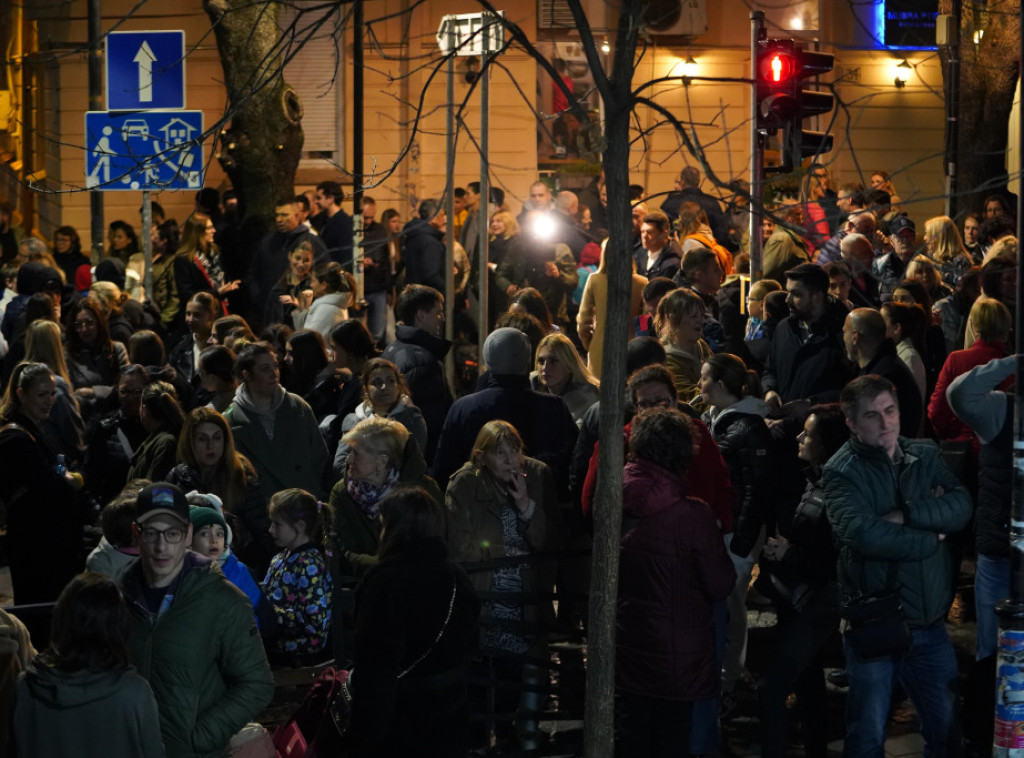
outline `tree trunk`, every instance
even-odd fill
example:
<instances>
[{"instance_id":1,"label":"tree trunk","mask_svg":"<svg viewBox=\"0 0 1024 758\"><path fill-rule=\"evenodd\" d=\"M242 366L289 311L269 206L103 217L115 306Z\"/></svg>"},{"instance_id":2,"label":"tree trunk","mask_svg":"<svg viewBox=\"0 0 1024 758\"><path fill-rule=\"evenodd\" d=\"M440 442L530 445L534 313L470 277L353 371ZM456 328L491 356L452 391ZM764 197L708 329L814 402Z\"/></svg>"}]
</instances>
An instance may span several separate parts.
<instances>
[{"instance_id":1,"label":"tree trunk","mask_svg":"<svg viewBox=\"0 0 1024 758\"><path fill-rule=\"evenodd\" d=\"M598 76L598 84L605 107L605 138L604 167L608 191L609 234L606 257L608 292L604 324L606 349L602 357L602 385L610 390L602 393L599 431L600 445L597 491L594 508L594 532L588 639L588 662L585 719L585 758L611 758L614 752L615 637L622 506L624 450L620 442L624 415L625 349L630 321L632 225L629 199L629 120L633 105L632 83L641 5L640 0L625 0L621 6L611 78L603 82ZM594 42L580 34L585 44Z\"/></svg>"},{"instance_id":2,"label":"tree trunk","mask_svg":"<svg viewBox=\"0 0 1024 758\"><path fill-rule=\"evenodd\" d=\"M273 216L275 202L280 195L294 195L294 180L303 142L301 120L303 111L300 97L285 81L283 76L284 58L280 44L281 33L278 27L278 3L246 0L204 0L204 8L212 22L224 72L228 101L229 124L218 137L218 158L238 195L243 222L267 227Z\"/></svg>"},{"instance_id":3,"label":"tree trunk","mask_svg":"<svg viewBox=\"0 0 1024 758\"><path fill-rule=\"evenodd\" d=\"M960 103L958 118L956 211L958 215L971 211L981 211L985 196L1005 193L1007 181L1005 162L1008 133L1008 121L1013 102L1018 74L1020 0L1011 0L992 12L987 12L969 2L963 2L959 49L961 64L959 81ZM982 40L975 45L974 36L976 30L983 30Z\"/></svg>"}]
</instances>

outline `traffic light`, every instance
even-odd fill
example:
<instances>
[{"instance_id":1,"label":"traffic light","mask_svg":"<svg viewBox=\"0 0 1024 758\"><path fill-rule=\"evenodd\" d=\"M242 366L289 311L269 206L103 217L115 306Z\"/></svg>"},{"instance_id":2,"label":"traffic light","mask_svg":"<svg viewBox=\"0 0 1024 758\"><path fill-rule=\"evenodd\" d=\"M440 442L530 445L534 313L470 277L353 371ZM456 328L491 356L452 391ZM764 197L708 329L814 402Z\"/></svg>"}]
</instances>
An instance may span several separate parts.
<instances>
[{"instance_id":1,"label":"traffic light","mask_svg":"<svg viewBox=\"0 0 1024 758\"><path fill-rule=\"evenodd\" d=\"M834 105L834 96L828 92L802 89L803 79L832 71L835 57L831 54L806 50L790 39L764 39L758 43L755 70L757 86L758 110L757 128L767 134L773 134L782 129L781 149L784 167L790 170L801 163L803 158L831 151L833 142L832 135L803 129L803 119L830 112Z\"/></svg>"}]
</instances>

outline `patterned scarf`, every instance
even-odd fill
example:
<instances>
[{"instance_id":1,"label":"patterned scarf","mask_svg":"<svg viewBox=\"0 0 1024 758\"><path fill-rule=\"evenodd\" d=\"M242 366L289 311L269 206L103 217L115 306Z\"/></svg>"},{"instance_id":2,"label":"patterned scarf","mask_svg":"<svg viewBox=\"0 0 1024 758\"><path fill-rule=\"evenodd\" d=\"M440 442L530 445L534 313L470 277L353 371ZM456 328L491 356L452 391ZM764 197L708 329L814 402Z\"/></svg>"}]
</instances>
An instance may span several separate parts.
<instances>
[{"instance_id":1,"label":"patterned scarf","mask_svg":"<svg viewBox=\"0 0 1024 758\"><path fill-rule=\"evenodd\" d=\"M379 502L383 497L398 480L399 472L397 468L392 468L387 475L383 484L375 485L366 481L356 481L351 478L347 479L347 491L366 518L376 521L379 517Z\"/></svg>"}]
</instances>

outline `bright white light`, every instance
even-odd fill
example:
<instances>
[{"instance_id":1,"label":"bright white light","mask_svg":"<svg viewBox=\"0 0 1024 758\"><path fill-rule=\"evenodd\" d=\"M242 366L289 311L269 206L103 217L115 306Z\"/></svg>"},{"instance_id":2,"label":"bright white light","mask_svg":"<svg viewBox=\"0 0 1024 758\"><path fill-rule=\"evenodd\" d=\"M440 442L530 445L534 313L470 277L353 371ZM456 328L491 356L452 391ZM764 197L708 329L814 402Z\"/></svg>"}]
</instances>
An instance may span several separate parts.
<instances>
[{"instance_id":1,"label":"bright white light","mask_svg":"<svg viewBox=\"0 0 1024 758\"><path fill-rule=\"evenodd\" d=\"M973 39L974 44L978 44L982 41L984 34L984 29L979 29L974 32Z\"/></svg>"},{"instance_id":2,"label":"bright white light","mask_svg":"<svg viewBox=\"0 0 1024 758\"><path fill-rule=\"evenodd\" d=\"M607 41L603 41L601 45L601 52L607 55L610 51L610 45Z\"/></svg>"},{"instance_id":3,"label":"bright white light","mask_svg":"<svg viewBox=\"0 0 1024 758\"><path fill-rule=\"evenodd\" d=\"M901 87L906 84L912 72L912 67L906 59L892 63L892 77L897 87Z\"/></svg>"},{"instance_id":4,"label":"bright white light","mask_svg":"<svg viewBox=\"0 0 1024 758\"><path fill-rule=\"evenodd\" d=\"M794 30L803 30L803 18L799 16L794 16L789 25L787 29Z\"/></svg>"},{"instance_id":5,"label":"bright white light","mask_svg":"<svg viewBox=\"0 0 1024 758\"><path fill-rule=\"evenodd\" d=\"M554 218L548 213L536 214L531 220L534 236L541 240L547 241L553 238L557 229L557 224Z\"/></svg>"},{"instance_id":6,"label":"bright white light","mask_svg":"<svg viewBox=\"0 0 1024 758\"><path fill-rule=\"evenodd\" d=\"M699 72L699 64L692 56L680 63L680 71L683 77L695 77Z\"/></svg>"}]
</instances>

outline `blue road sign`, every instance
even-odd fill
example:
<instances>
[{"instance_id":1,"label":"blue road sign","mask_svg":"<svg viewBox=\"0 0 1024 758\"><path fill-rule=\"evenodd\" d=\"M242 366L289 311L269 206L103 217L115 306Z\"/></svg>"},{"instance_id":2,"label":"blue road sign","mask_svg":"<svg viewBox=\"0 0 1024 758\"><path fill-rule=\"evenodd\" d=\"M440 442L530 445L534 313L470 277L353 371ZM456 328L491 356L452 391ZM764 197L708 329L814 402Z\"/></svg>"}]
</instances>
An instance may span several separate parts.
<instances>
[{"instance_id":1,"label":"blue road sign","mask_svg":"<svg viewBox=\"0 0 1024 758\"><path fill-rule=\"evenodd\" d=\"M145 111L132 113L87 112L85 116L86 172L86 188L100 190L151 190L198 189L203 186L202 111Z\"/></svg>"},{"instance_id":2,"label":"blue road sign","mask_svg":"<svg viewBox=\"0 0 1024 758\"><path fill-rule=\"evenodd\" d=\"M113 110L181 109L185 107L184 30L170 31L136 31L108 33L106 40L106 77L107 109Z\"/></svg>"}]
</instances>

